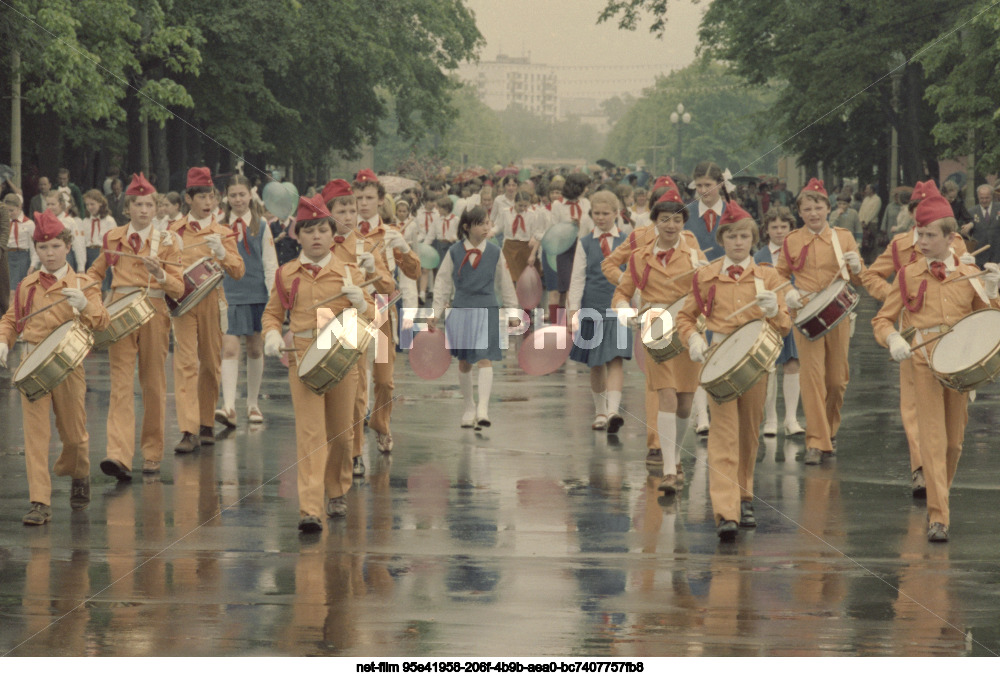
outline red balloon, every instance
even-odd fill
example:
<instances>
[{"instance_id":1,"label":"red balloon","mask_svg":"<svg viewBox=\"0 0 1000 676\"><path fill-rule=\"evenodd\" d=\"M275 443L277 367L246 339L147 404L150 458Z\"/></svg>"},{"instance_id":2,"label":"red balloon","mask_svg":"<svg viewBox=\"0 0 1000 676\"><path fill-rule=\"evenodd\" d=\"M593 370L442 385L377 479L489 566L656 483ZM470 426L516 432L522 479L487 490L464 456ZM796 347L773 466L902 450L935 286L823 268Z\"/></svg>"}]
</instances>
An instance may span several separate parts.
<instances>
[{"instance_id":1,"label":"red balloon","mask_svg":"<svg viewBox=\"0 0 1000 676\"><path fill-rule=\"evenodd\" d=\"M635 332L635 337L633 349L633 353L636 364L641 372L645 374L646 372L646 350L642 341L641 332L637 330Z\"/></svg>"},{"instance_id":2,"label":"red balloon","mask_svg":"<svg viewBox=\"0 0 1000 676\"><path fill-rule=\"evenodd\" d=\"M542 281L536 269L532 266L525 267L516 283L516 291L519 302L523 309L530 312L539 306L542 298Z\"/></svg>"},{"instance_id":3,"label":"red balloon","mask_svg":"<svg viewBox=\"0 0 1000 676\"><path fill-rule=\"evenodd\" d=\"M453 357L446 346L444 330L428 330L416 333L413 338L412 345L409 351L409 364L418 377L427 380L434 380L445 374L449 368Z\"/></svg>"},{"instance_id":4,"label":"red balloon","mask_svg":"<svg viewBox=\"0 0 1000 676\"><path fill-rule=\"evenodd\" d=\"M564 326L554 325L539 329L525 336L518 354L518 362L522 369L529 375L544 375L554 372L567 361L572 346L573 334ZM538 342L536 347L536 337Z\"/></svg>"},{"instance_id":5,"label":"red balloon","mask_svg":"<svg viewBox=\"0 0 1000 676\"><path fill-rule=\"evenodd\" d=\"M284 344L286 348L294 347L294 338L293 333L289 330L284 336ZM289 352L283 352L280 358L280 362L287 368L289 367Z\"/></svg>"}]
</instances>

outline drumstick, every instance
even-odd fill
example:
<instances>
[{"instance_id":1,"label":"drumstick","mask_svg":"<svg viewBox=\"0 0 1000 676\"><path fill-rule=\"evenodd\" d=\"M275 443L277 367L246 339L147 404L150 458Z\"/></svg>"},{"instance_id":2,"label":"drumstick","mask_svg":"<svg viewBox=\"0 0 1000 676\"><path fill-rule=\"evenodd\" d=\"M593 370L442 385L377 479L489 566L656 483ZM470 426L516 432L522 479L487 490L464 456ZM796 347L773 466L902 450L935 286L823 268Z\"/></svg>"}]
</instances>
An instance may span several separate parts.
<instances>
[{"instance_id":1,"label":"drumstick","mask_svg":"<svg viewBox=\"0 0 1000 676\"><path fill-rule=\"evenodd\" d=\"M68 296L47 305L29 314L21 319L22 322L68 300ZM99 285L103 282L93 282L79 289L82 291Z\"/></svg>"},{"instance_id":2,"label":"drumstick","mask_svg":"<svg viewBox=\"0 0 1000 676\"><path fill-rule=\"evenodd\" d=\"M122 256L132 258L142 259L144 260L151 257L126 252L107 249L103 249L103 252L117 256ZM171 265L184 267L184 263L167 261L156 258L153 259L162 265Z\"/></svg>"},{"instance_id":3,"label":"drumstick","mask_svg":"<svg viewBox=\"0 0 1000 676\"><path fill-rule=\"evenodd\" d=\"M726 317L725 317L723 321L727 321L733 318L743 312L751 308L756 304L756 300L738 309ZM791 280L786 280L785 282L771 290L775 292L791 284Z\"/></svg>"},{"instance_id":4,"label":"drumstick","mask_svg":"<svg viewBox=\"0 0 1000 676\"><path fill-rule=\"evenodd\" d=\"M208 245L208 241L206 240L195 244L185 247L181 250L187 250L204 246ZM237 232L233 232L226 235L220 236L220 239L224 239L238 236L240 234Z\"/></svg>"},{"instance_id":5,"label":"drumstick","mask_svg":"<svg viewBox=\"0 0 1000 676\"><path fill-rule=\"evenodd\" d=\"M911 352L921 348L934 342L940 339L946 335L951 332L950 328L948 331L944 331L929 339L917 345L911 347ZM888 360L893 361L892 356Z\"/></svg>"},{"instance_id":6,"label":"drumstick","mask_svg":"<svg viewBox=\"0 0 1000 676\"><path fill-rule=\"evenodd\" d=\"M969 255L974 256L975 256L986 251L986 250L990 249L991 246L992 245L988 244L970 253Z\"/></svg>"},{"instance_id":7,"label":"drumstick","mask_svg":"<svg viewBox=\"0 0 1000 676\"><path fill-rule=\"evenodd\" d=\"M960 281L972 280L990 273L990 270L984 270L977 273L965 276L957 277L946 280L941 284L947 284Z\"/></svg>"},{"instance_id":8,"label":"drumstick","mask_svg":"<svg viewBox=\"0 0 1000 676\"><path fill-rule=\"evenodd\" d=\"M707 266L702 266L700 267L696 267L684 273L675 276L666 280L665 284L669 284L682 279L696 272L702 268ZM725 258L725 256L721 256L708 262L708 266L709 265Z\"/></svg>"}]
</instances>

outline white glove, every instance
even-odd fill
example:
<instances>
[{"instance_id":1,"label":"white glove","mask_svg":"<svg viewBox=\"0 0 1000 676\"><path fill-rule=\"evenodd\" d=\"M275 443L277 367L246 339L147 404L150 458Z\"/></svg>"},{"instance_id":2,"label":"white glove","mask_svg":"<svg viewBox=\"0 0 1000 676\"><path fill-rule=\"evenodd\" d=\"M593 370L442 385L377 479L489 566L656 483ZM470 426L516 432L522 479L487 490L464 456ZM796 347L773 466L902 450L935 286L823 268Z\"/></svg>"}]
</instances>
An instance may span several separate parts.
<instances>
[{"instance_id":1,"label":"white glove","mask_svg":"<svg viewBox=\"0 0 1000 676\"><path fill-rule=\"evenodd\" d=\"M909 344L898 332L894 332L888 336L887 342L892 359L898 362L910 358L912 353Z\"/></svg>"},{"instance_id":2,"label":"white glove","mask_svg":"<svg viewBox=\"0 0 1000 676\"><path fill-rule=\"evenodd\" d=\"M786 304L789 309L797 310L803 308L803 304L801 301L801 296L798 290L793 288L787 292L785 296L785 300Z\"/></svg>"},{"instance_id":3,"label":"white glove","mask_svg":"<svg viewBox=\"0 0 1000 676\"><path fill-rule=\"evenodd\" d=\"M705 260L701 260L699 259L695 264L695 269L701 268L709 265L709 261Z\"/></svg>"},{"instance_id":4,"label":"white glove","mask_svg":"<svg viewBox=\"0 0 1000 676\"><path fill-rule=\"evenodd\" d=\"M698 333L693 333L688 341L689 349L689 356L692 361L697 362L702 362L709 347L702 335Z\"/></svg>"},{"instance_id":5,"label":"white glove","mask_svg":"<svg viewBox=\"0 0 1000 676\"><path fill-rule=\"evenodd\" d=\"M170 231L163 231L161 235L160 245L165 247L169 247L173 246L174 242L174 237Z\"/></svg>"},{"instance_id":6,"label":"white glove","mask_svg":"<svg viewBox=\"0 0 1000 676\"><path fill-rule=\"evenodd\" d=\"M88 301L82 290L75 288L67 288L60 291L67 299L68 304L75 309L79 311L82 311L87 307Z\"/></svg>"},{"instance_id":7,"label":"white glove","mask_svg":"<svg viewBox=\"0 0 1000 676\"><path fill-rule=\"evenodd\" d=\"M264 344L264 351L267 356L279 358L281 357L281 350L284 346L284 342L279 331L275 330L271 330L265 335Z\"/></svg>"},{"instance_id":8,"label":"white glove","mask_svg":"<svg viewBox=\"0 0 1000 676\"><path fill-rule=\"evenodd\" d=\"M968 252L959 257L959 263L966 265L976 265L976 261L974 256L973 256Z\"/></svg>"},{"instance_id":9,"label":"white glove","mask_svg":"<svg viewBox=\"0 0 1000 676\"><path fill-rule=\"evenodd\" d=\"M986 263L983 268L988 272L983 276L984 288L988 298L993 299L998 297L998 287L1000 287L1000 265L993 263Z\"/></svg>"},{"instance_id":10,"label":"white glove","mask_svg":"<svg viewBox=\"0 0 1000 676\"><path fill-rule=\"evenodd\" d=\"M9 351L9 346L4 342L0 342L0 367L7 368L7 358Z\"/></svg>"},{"instance_id":11,"label":"white glove","mask_svg":"<svg viewBox=\"0 0 1000 676\"><path fill-rule=\"evenodd\" d=\"M634 328L637 323L638 319L637 311L626 303L622 303L616 308L617 318L621 326L628 328Z\"/></svg>"},{"instance_id":12,"label":"white glove","mask_svg":"<svg viewBox=\"0 0 1000 676\"><path fill-rule=\"evenodd\" d=\"M359 267L366 271L367 273L372 274L375 272L375 260L373 254L365 252L357 255L357 260Z\"/></svg>"},{"instance_id":13,"label":"white glove","mask_svg":"<svg viewBox=\"0 0 1000 676\"><path fill-rule=\"evenodd\" d=\"M392 229L387 229L385 236L385 240L388 246L393 249L397 249L404 253L409 251L410 247L401 233Z\"/></svg>"},{"instance_id":14,"label":"white glove","mask_svg":"<svg viewBox=\"0 0 1000 676\"><path fill-rule=\"evenodd\" d=\"M217 260L222 260L226 257L226 252L221 240L220 234L211 234L205 237L205 239L208 247Z\"/></svg>"},{"instance_id":15,"label":"white glove","mask_svg":"<svg viewBox=\"0 0 1000 676\"><path fill-rule=\"evenodd\" d=\"M350 285L344 285L341 290L344 295L359 312L364 312L367 308L367 303L365 299L363 290L357 286L352 284Z\"/></svg>"},{"instance_id":16,"label":"white glove","mask_svg":"<svg viewBox=\"0 0 1000 676\"><path fill-rule=\"evenodd\" d=\"M860 257L858 253L853 251L849 251L843 254L844 259L852 273L856 275L860 274L862 270L862 265Z\"/></svg>"},{"instance_id":17,"label":"white glove","mask_svg":"<svg viewBox=\"0 0 1000 676\"><path fill-rule=\"evenodd\" d=\"M766 290L756 295L756 303L763 311L766 317L770 318L776 316L778 312L778 305L777 296L774 291Z\"/></svg>"},{"instance_id":18,"label":"white glove","mask_svg":"<svg viewBox=\"0 0 1000 676\"><path fill-rule=\"evenodd\" d=\"M579 310L572 310L574 311L567 310L569 314L569 328L571 332L575 334L579 329L580 325L579 314Z\"/></svg>"}]
</instances>

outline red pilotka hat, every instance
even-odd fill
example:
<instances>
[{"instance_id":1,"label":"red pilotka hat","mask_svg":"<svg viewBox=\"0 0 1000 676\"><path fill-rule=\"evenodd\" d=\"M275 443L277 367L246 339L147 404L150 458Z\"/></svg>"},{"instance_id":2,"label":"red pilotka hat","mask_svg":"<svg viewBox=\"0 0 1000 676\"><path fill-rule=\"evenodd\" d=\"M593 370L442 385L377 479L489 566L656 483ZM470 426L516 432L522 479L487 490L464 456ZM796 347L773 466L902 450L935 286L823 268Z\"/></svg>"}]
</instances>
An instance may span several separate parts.
<instances>
[{"instance_id":1,"label":"red pilotka hat","mask_svg":"<svg viewBox=\"0 0 1000 676\"><path fill-rule=\"evenodd\" d=\"M352 196L353 194L350 184L345 179L335 179L328 182L322 189L321 194L324 203L328 203L333 199L337 197L348 196Z\"/></svg>"},{"instance_id":2,"label":"red pilotka hat","mask_svg":"<svg viewBox=\"0 0 1000 676\"><path fill-rule=\"evenodd\" d=\"M652 190L655 191L660 188L667 187L679 193L679 190L672 178L664 174L663 176L657 177L653 185Z\"/></svg>"},{"instance_id":3,"label":"red pilotka hat","mask_svg":"<svg viewBox=\"0 0 1000 676\"><path fill-rule=\"evenodd\" d=\"M931 195L932 188L934 193L940 194L933 179L925 182L917 182L912 191L910 196L909 203L917 202Z\"/></svg>"},{"instance_id":4,"label":"red pilotka hat","mask_svg":"<svg viewBox=\"0 0 1000 676\"><path fill-rule=\"evenodd\" d=\"M726 203L724 211L718 223L719 226L737 222L746 219L753 220L751 215L745 210L734 200L731 200ZM822 183L819 188L822 189Z\"/></svg>"},{"instance_id":5,"label":"red pilotka hat","mask_svg":"<svg viewBox=\"0 0 1000 676\"><path fill-rule=\"evenodd\" d=\"M683 200L680 196L676 188L670 188L659 198L657 199L656 204L667 202L675 203L684 206L685 204Z\"/></svg>"},{"instance_id":6,"label":"red pilotka hat","mask_svg":"<svg viewBox=\"0 0 1000 676\"><path fill-rule=\"evenodd\" d=\"M805 187L801 190L800 194L807 192L814 192L820 194L825 197L829 197L822 181L816 178L811 178Z\"/></svg>"},{"instance_id":7,"label":"red pilotka hat","mask_svg":"<svg viewBox=\"0 0 1000 676\"><path fill-rule=\"evenodd\" d=\"M142 172L137 173L139 174L133 174L132 180L125 192L126 195L133 195L137 196L150 195L156 193L155 189L144 176Z\"/></svg>"},{"instance_id":8,"label":"red pilotka hat","mask_svg":"<svg viewBox=\"0 0 1000 676\"><path fill-rule=\"evenodd\" d=\"M56 238L62 233L65 227L62 223L50 209L43 212L35 212L34 217L35 229L32 237L33 241L37 243L46 242Z\"/></svg>"},{"instance_id":9,"label":"red pilotka hat","mask_svg":"<svg viewBox=\"0 0 1000 676\"><path fill-rule=\"evenodd\" d=\"M329 218L330 214L325 205L322 194L318 194L312 198L300 197L296 214L296 222L307 221Z\"/></svg>"},{"instance_id":10,"label":"red pilotka hat","mask_svg":"<svg viewBox=\"0 0 1000 676\"><path fill-rule=\"evenodd\" d=\"M212 180L210 171L208 167L193 167L188 170L186 188L203 187L214 187Z\"/></svg>"},{"instance_id":11,"label":"red pilotka hat","mask_svg":"<svg viewBox=\"0 0 1000 676\"><path fill-rule=\"evenodd\" d=\"M363 182L367 182L378 183L378 179L374 172L370 169L364 169L358 172L354 180L359 183Z\"/></svg>"},{"instance_id":12,"label":"red pilotka hat","mask_svg":"<svg viewBox=\"0 0 1000 676\"><path fill-rule=\"evenodd\" d=\"M939 192L936 185L932 179L921 186L926 195L917 206L914 212L914 217L918 228L926 227L931 223L944 218L954 218L954 212L949 202Z\"/></svg>"}]
</instances>

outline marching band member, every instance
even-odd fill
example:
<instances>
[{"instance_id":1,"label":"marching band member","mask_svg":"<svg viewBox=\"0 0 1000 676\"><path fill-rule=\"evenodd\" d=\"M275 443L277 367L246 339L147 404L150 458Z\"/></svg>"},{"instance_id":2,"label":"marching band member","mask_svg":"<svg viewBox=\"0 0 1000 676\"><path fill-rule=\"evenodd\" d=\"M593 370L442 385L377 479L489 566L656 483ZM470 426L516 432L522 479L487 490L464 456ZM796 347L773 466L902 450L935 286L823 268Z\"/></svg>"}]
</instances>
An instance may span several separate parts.
<instances>
[{"instance_id":1,"label":"marching band member","mask_svg":"<svg viewBox=\"0 0 1000 676\"><path fill-rule=\"evenodd\" d=\"M758 227L748 213L734 201L730 201L714 231L717 242L725 249L725 258L695 273L691 293L677 319L682 340L688 345L691 361L704 362L709 345L695 327L699 315L705 315L707 329L712 332L712 342L719 342L747 322L763 318L782 335L787 335L791 327L791 321L782 298L774 291L784 280L773 268L754 264L751 252L758 236ZM753 504L753 478L768 377L766 373L755 385L737 399L723 403L709 402L712 424L708 437L709 489L719 537L721 541L733 541L739 527L752 528L756 526ZM737 316L728 318L734 311L755 300L755 305Z\"/></svg>"},{"instance_id":2,"label":"marching band member","mask_svg":"<svg viewBox=\"0 0 1000 676\"><path fill-rule=\"evenodd\" d=\"M321 532L324 492L327 498L326 512L329 517L344 517L347 512L346 495L352 484L353 403L357 395L358 369L353 367L338 383L321 395L316 394L300 381L297 365L318 332L317 311L309 307L340 292L345 295L322 305L336 313L355 307L359 316L370 322L375 318L375 302L353 281L362 279L364 273L357 267L340 259L331 252L335 237L329 221L330 214L322 203L323 197L318 195L312 199L300 198L296 216L295 233L302 246L300 257L283 265L276 274L274 287L262 319L265 341L265 353L272 357L280 357L284 342L281 335L281 328L287 312L294 339L294 351L289 353L288 377L295 417L297 460L296 466L300 519L297 527L304 533Z\"/></svg>"},{"instance_id":3,"label":"marching band member","mask_svg":"<svg viewBox=\"0 0 1000 676\"><path fill-rule=\"evenodd\" d=\"M134 455L135 421L133 381L137 362L143 406L141 445L144 460L142 472L151 474L159 471L163 455L166 402L166 381L165 364L169 347L170 316L164 298L165 293L176 299L185 292L178 265L161 266L160 261L180 263L180 253L174 238L151 228L156 208L154 188L141 173L134 176L125 194L125 203L131 222L106 233L103 245L104 255L97 258L87 273L92 280L101 281L113 270L111 286L112 302L130 293L146 289L148 298L155 310L154 316L136 331L108 346L111 382L107 429L107 456L100 464L101 471L122 481L131 481L132 461ZM134 256L120 256L108 251L130 252Z\"/></svg>"},{"instance_id":4,"label":"marching band member","mask_svg":"<svg viewBox=\"0 0 1000 676\"><path fill-rule=\"evenodd\" d=\"M898 274L901 269L923 257L918 245L919 231L915 224L912 229L896 234L886 248L861 275L868 293L879 302L884 303L892 288L889 278ZM911 491L915 497L922 498L926 496L926 484L920 454L917 431L917 409L915 399L916 391L912 360L899 361L900 394L900 412L909 450L911 473ZM964 240L957 231L950 235L952 252L960 256L960 263L967 265L975 265L975 258L969 255ZM926 183L918 182L911 193L910 203L913 207L929 194L930 189L937 190L933 180Z\"/></svg>"},{"instance_id":5,"label":"marching band member","mask_svg":"<svg viewBox=\"0 0 1000 676\"><path fill-rule=\"evenodd\" d=\"M25 277L16 288L14 303L0 320L0 366L6 367L8 353L19 334L29 347L34 347L60 326L77 316L88 329L99 332L107 327L110 318L100 300L100 288L80 289L91 281L72 270L66 261L74 237L51 211L35 215L35 226L32 238L42 269ZM30 508L22 520L25 525L41 525L51 520L51 481L48 465L51 434L50 411L54 412L62 449L53 469L56 476L71 476L70 506L75 510L85 509L90 500L90 482L89 437L86 426L85 398L86 388L84 369L82 363L48 394L34 401L22 394L21 402ZM61 300L66 300L30 318L32 313Z\"/></svg>"},{"instance_id":6,"label":"marching band member","mask_svg":"<svg viewBox=\"0 0 1000 676\"><path fill-rule=\"evenodd\" d=\"M173 318L175 407L182 438L174 449L176 453L189 453L199 449L202 444L214 445L215 406L218 399L221 374L223 323L221 314L226 311L224 290L217 287L181 316ZM170 224L168 231L179 240L185 269L208 255L234 280L240 280L245 274L245 265L229 228L219 223L213 214L217 203L216 194L209 169L205 167L192 167L188 172L185 199L190 209L187 215Z\"/></svg>"},{"instance_id":7,"label":"marching band member","mask_svg":"<svg viewBox=\"0 0 1000 676\"><path fill-rule=\"evenodd\" d=\"M911 327L916 329L914 341L921 344L930 335L939 334L973 311L989 307L999 308L1000 267L992 263L986 264L987 273L981 285L978 279L946 285L946 281L980 272L975 265L962 263L952 250L954 234L958 227L951 206L931 181L920 186L927 195L916 208L917 246L922 256L914 258L899 271L882 308L872 322L876 340L889 349L893 360L912 362L912 397L916 410L916 431L926 488L928 519L927 539L931 542L946 542L949 538L949 493L961 453L967 419L968 393L947 388L936 378L929 365L935 346L911 350L912 343L901 337L901 331ZM899 331L894 325L899 320Z\"/></svg>"},{"instance_id":8,"label":"marching band member","mask_svg":"<svg viewBox=\"0 0 1000 676\"><path fill-rule=\"evenodd\" d=\"M829 226L826 220L830 210L829 198L822 181L812 178L801 191L797 200L798 211L806 226L792 232L784 240L781 255L774 266L785 280L795 276L795 284L784 297L788 308L794 312L805 306L801 299L802 293L814 294L822 291L840 276L860 286L864 268L853 233L843 229ZM815 340L796 340L800 358L801 397L806 418L806 441L805 464L820 464L823 459L835 457L835 438L841 422L840 411L849 379L848 354L851 329L851 321L842 322Z\"/></svg>"},{"instance_id":9,"label":"marching band member","mask_svg":"<svg viewBox=\"0 0 1000 676\"><path fill-rule=\"evenodd\" d=\"M620 318L629 310L629 302L638 289L642 308L652 305L665 309L687 294L690 288L689 276L674 279L702 266L705 255L683 233L684 224L688 217L687 209L677 191L667 190L653 207L651 217L657 237L631 254L626 271L617 285L612 302ZM664 475L659 489L669 495L677 492L683 481L683 467L677 452L686 433L694 392L698 385L698 365L692 362L686 354L681 354L659 364L651 358L646 360L647 392L655 392L657 399L655 414L657 438L655 445L648 444L646 464L652 468L663 467ZM653 418L647 405L647 427L652 426Z\"/></svg>"}]
</instances>

